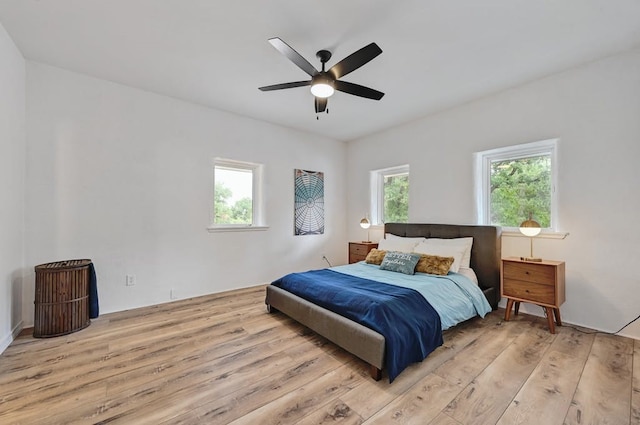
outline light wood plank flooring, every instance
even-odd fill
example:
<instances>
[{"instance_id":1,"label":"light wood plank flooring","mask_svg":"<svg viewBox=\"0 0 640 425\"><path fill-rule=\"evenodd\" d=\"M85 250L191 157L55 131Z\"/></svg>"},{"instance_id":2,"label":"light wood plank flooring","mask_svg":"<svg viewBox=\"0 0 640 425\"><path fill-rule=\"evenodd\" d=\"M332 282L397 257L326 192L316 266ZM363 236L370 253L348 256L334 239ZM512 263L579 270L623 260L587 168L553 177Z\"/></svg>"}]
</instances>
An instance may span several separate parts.
<instances>
[{"instance_id":1,"label":"light wood plank flooring","mask_svg":"<svg viewBox=\"0 0 640 425\"><path fill-rule=\"evenodd\" d=\"M264 303L264 285L151 307L105 315L93 321L87 329L65 336L43 340L21 335L0 357L0 424L12 424L420 424L640 424L640 341L610 335L581 333L569 327L559 327L555 335L549 334L545 320L523 314L503 323L503 309L465 323L445 332L445 343L421 363L410 366L391 385L385 377L377 383L369 377L366 364L279 313L267 314Z\"/></svg>"}]
</instances>

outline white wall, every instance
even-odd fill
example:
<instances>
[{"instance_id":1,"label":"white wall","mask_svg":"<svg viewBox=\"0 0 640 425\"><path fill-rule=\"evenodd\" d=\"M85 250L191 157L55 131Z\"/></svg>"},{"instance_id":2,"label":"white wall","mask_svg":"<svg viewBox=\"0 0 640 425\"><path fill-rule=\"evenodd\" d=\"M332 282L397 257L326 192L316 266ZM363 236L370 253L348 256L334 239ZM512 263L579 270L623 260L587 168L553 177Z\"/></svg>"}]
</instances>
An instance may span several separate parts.
<instances>
[{"instance_id":1,"label":"white wall","mask_svg":"<svg viewBox=\"0 0 640 425\"><path fill-rule=\"evenodd\" d=\"M13 338L22 329L22 301L24 258L24 201L25 151L26 147L25 130L25 61L4 28L0 24L0 206L0 353L9 345Z\"/></svg>"},{"instance_id":2,"label":"white wall","mask_svg":"<svg viewBox=\"0 0 640 425\"><path fill-rule=\"evenodd\" d=\"M183 298L265 283L289 272L324 267L323 253L336 263L346 263L346 189L344 185L346 170L346 147L344 143L276 126L32 62L27 62L27 134L26 263L31 267L27 282L33 286L33 265L71 258L91 258L96 265L101 313L170 301L170 290L175 289L179 298ZM212 183L212 161L215 156L265 164L267 231L208 233ZM295 168L325 172L325 235L293 237L293 180ZM32 291L24 296L24 322L33 322L33 295ZM125 274L136 274L137 286L125 287Z\"/></svg>"},{"instance_id":3,"label":"white wall","mask_svg":"<svg viewBox=\"0 0 640 425\"><path fill-rule=\"evenodd\" d=\"M640 314L640 273L636 266L640 229L636 224L640 203L640 165L640 50L635 50L537 81L348 144L349 184L348 226L350 239L360 239L363 231L356 225L368 205L368 170L410 163L410 221L417 222L474 223L472 155L476 151L559 137L559 230L571 232L566 240L540 239L535 240L535 253L546 258L566 260L567 302L560 308L565 321L607 331L615 331ZM503 256L528 254L528 238L503 238ZM623 334L640 338L640 322L624 330ZM540 315L540 308L523 306L523 310Z\"/></svg>"}]
</instances>

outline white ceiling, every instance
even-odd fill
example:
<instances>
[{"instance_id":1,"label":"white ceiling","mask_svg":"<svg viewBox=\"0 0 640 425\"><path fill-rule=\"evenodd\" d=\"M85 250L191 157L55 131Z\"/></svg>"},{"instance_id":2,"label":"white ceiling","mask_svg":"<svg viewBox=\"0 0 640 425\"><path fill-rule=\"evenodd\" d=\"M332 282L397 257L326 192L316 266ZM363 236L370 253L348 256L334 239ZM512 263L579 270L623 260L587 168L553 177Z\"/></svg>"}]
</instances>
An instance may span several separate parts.
<instances>
[{"instance_id":1,"label":"white ceiling","mask_svg":"<svg viewBox=\"0 0 640 425\"><path fill-rule=\"evenodd\" d=\"M321 0L257 0L233 1L211 0L0 0L0 21L26 58L85 74L339 140L355 139L532 80L537 79L596 59L640 46L640 0ZM271 46L266 39L279 36L319 69L316 51L324 48L334 52L328 67L372 41L384 50L376 59L343 78L387 93L379 102L338 92L328 100L330 113L316 116L308 87L268 92L258 91L259 86L309 79L307 75Z\"/></svg>"}]
</instances>

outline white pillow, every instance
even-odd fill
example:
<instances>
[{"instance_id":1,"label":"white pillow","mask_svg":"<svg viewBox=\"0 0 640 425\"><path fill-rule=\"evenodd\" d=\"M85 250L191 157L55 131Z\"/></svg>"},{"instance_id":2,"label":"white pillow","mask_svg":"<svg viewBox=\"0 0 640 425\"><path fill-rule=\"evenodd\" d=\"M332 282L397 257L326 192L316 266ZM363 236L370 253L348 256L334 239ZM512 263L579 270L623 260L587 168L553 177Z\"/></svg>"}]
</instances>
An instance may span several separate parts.
<instances>
[{"instance_id":1,"label":"white pillow","mask_svg":"<svg viewBox=\"0 0 640 425\"><path fill-rule=\"evenodd\" d=\"M471 281L477 285L479 285L479 282L477 276L474 271L474 270L470 268L460 267L458 273L465 276L471 280Z\"/></svg>"},{"instance_id":2,"label":"white pillow","mask_svg":"<svg viewBox=\"0 0 640 425\"><path fill-rule=\"evenodd\" d=\"M418 242L409 238L384 238L379 241L378 246L378 250L395 251L409 253L413 252L414 249Z\"/></svg>"},{"instance_id":3,"label":"white pillow","mask_svg":"<svg viewBox=\"0 0 640 425\"><path fill-rule=\"evenodd\" d=\"M425 241L427 239L424 237L403 237L388 233L386 233L385 236L386 239L396 239L408 241L414 241L416 245L421 242Z\"/></svg>"},{"instance_id":4,"label":"white pillow","mask_svg":"<svg viewBox=\"0 0 640 425\"><path fill-rule=\"evenodd\" d=\"M454 261L450 268L450 272L458 273L464 253L466 247L460 247L453 245L449 245L427 244L426 241L419 244L414 248L414 252L422 254L433 255L444 257L453 257Z\"/></svg>"},{"instance_id":5,"label":"white pillow","mask_svg":"<svg viewBox=\"0 0 640 425\"><path fill-rule=\"evenodd\" d=\"M429 238L424 242L428 245L452 246L459 247L463 247L464 251L459 267L470 268L470 264L471 250L473 242L473 237L466 237L462 238L443 239L437 238Z\"/></svg>"}]
</instances>

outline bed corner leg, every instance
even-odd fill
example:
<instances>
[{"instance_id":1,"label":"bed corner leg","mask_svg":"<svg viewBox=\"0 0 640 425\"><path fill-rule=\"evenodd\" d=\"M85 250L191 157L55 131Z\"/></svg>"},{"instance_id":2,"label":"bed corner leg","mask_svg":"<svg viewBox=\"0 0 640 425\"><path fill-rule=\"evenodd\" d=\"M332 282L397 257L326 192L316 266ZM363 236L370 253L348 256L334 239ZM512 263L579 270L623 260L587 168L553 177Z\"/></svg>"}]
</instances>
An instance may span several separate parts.
<instances>
[{"instance_id":1,"label":"bed corner leg","mask_svg":"<svg viewBox=\"0 0 640 425\"><path fill-rule=\"evenodd\" d=\"M278 311L277 309L273 308L270 304L266 304L266 308L268 313L277 313Z\"/></svg>"},{"instance_id":2,"label":"bed corner leg","mask_svg":"<svg viewBox=\"0 0 640 425\"><path fill-rule=\"evenodd\" d=\"M373 365L369 365L369 372L371 377L376 381L380 381L382 377L382 370Z\"/></svg>"}]
</instances>

